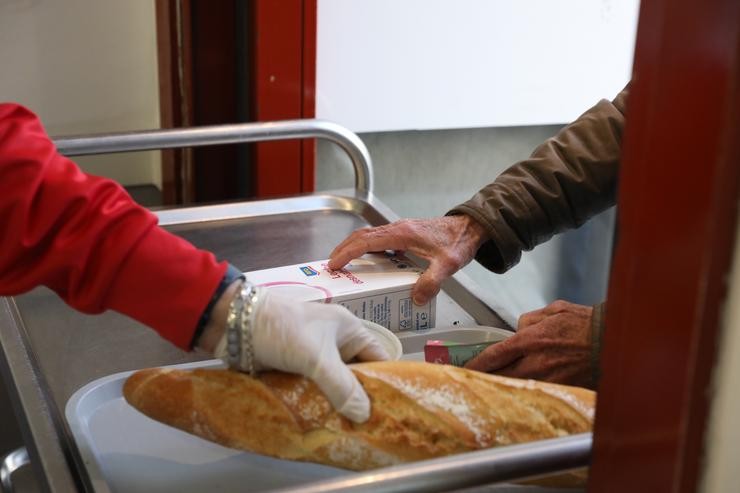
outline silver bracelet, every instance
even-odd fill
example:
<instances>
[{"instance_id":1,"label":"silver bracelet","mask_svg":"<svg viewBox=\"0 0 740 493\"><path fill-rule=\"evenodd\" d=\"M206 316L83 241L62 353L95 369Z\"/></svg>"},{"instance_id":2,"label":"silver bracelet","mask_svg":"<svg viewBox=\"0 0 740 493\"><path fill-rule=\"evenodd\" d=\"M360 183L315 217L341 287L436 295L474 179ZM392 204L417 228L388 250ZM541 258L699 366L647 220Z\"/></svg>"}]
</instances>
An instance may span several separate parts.
<instances>
[{"instance_id":1,"label":"silver bracelet","mask_svg":"<svg viewBox=\"0 0 740 493\"><path fill-rule=\"evenodd\" d=\"M256 376L256 369L251 329L254 313L254 308L257 301L257 290L252 284L245 281L230 304L227 320L227 344L228 364L230 368L248 373L252 377Z\"/></svg>"}]
</instances>

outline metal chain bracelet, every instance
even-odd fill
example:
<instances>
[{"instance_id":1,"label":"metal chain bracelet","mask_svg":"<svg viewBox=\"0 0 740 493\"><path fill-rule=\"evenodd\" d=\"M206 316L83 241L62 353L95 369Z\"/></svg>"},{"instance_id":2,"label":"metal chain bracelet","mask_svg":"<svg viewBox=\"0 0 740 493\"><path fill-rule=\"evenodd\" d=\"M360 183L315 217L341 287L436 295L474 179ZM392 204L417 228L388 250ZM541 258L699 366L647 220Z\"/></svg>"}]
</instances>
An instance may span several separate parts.
<instances>
[{"instance_id":1,"label":"metal chain bracelet","mask_svg":"<svg viewBox=\"0 0 740 493\"><path fill-rule=\"evenodd\" d=\"M252 326L255 307L258 297L257 290L250 282L244 281L230 305L227 320L227 346L228 364L230 368L248 373L252 377L256 376L256 368L252 335Z\"/></svg>"}]
</instances>

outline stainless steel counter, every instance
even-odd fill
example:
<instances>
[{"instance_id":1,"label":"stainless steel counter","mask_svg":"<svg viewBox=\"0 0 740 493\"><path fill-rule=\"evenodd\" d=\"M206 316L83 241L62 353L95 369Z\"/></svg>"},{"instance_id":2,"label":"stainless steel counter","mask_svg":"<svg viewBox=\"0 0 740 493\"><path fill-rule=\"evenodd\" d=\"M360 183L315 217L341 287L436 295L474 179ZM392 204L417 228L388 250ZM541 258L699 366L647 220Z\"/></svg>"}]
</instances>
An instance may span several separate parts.
<instances>
[{"instance_id":1,"label":"stainless steel counter","mask_svg":"<svg viewBox=\"0 0 740 493\"><path fill-rule=\"evenodd\" d=\"M63 416L64 406L73 392L92 380L121 371L207 359L207 355L182 352L157 336L153 331L120 314L84 315L69 308L51 290L40 288L24 295L0 300L0 371L9 388L36 476L48 491L93 491ZM243 270L247 271L325 258L337 243L358 227L383 224L398 218L371 193L372 179L358 180L357 188L279 199L157 211L161 225L198 246L212 251L221 259L227 259ZM506 327L505 323L476 295L478 289L469 278L460 273L445 284L438 298L437 325L484 325ZM585 464L591 437L577 443L576 458L533 469L529 473L540 473Z\"/></svg>"}]
</instances>

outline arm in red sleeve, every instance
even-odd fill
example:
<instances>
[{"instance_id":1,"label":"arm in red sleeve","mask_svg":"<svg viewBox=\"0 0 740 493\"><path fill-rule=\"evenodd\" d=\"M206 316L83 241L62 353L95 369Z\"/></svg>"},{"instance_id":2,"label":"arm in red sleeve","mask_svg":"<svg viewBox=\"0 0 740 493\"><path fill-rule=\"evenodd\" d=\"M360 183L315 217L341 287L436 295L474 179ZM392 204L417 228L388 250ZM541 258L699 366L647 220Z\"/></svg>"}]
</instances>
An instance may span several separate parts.
<instances>
[{"instance_id":1,"label":"arm in red sleeve","mask_svg":"<svg viewBox=\"0 0 740 493\"><path fill-rule=\"evenodd\" d=\"M73 308L88 313L98 313L110 309L123 313L155 329L162 336L181 348L188 348L200 317L226 270L226 264L217 262L213 254L197 249L186 241L158 227L156 216L134 202L121 186L111 180L85 174L70 160L60 155L36 116L23 107L13 104L0 104L0 295L20 294L41 285L51 288Z\"/></svg>"}]
</instances>

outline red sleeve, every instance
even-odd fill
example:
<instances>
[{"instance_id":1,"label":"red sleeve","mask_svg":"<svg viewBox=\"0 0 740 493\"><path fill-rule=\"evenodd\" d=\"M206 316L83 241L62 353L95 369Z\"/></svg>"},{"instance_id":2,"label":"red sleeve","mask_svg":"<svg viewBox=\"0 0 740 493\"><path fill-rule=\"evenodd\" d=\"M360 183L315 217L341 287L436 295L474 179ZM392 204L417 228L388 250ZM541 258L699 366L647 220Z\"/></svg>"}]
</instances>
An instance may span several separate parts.
<instances>
[{"instance_id":1,"label":"red sleeve","mask_svg":"<svg viewBox=\"0 0 740 493\"><path fill-rule=\"evenodd\" d=\"M98 313L110 309L123 313L157 330L159 334L181 348L188 348L199 318L226 270L226 263L219 264L211 253L197 249L186 241L158 227L156 216L133 201L122 187L111 180L85 174L70 160L60 155L36 116L23 107L13 104L0 104L0 295L20 294L42 284L51 288L71 306L86 313Z\"/></svg>"}]
</instances>

